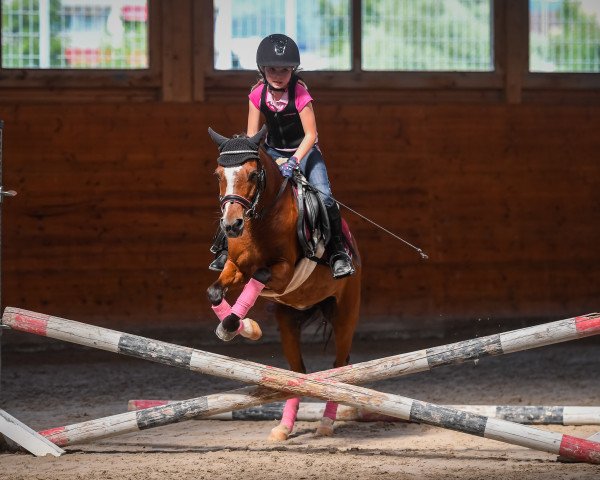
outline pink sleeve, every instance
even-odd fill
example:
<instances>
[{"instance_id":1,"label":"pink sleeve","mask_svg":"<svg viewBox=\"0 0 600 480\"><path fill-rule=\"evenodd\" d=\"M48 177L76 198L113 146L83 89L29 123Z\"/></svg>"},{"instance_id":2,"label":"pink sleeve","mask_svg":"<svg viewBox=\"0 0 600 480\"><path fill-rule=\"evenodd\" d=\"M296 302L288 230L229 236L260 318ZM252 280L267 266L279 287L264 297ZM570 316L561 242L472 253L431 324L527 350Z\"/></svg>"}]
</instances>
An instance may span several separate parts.
<instances>
[{"instance_id":1,"label":"pink sleeve","mask_svg":"<svg viewBox=\"0 0 600 480\"><path fill-rule=\"evenodd\" d=\"M299 83L296 83L296 98L295 100L297 111L300 112L305 108L307 104L311 102L313 99L306 88Z\"/></svg>"},{"instance_id":2,"label":"pink sleeve","mask_svg":"<svg viewBox=\"0 0 600 480\"><path fill-rule=\"evenodd\" d=\"M249 99L255 107L259 110L260 110L261 95L262 91L261 85L258 86L252 90L248 97Z\"/></svg>"}]
</instances>

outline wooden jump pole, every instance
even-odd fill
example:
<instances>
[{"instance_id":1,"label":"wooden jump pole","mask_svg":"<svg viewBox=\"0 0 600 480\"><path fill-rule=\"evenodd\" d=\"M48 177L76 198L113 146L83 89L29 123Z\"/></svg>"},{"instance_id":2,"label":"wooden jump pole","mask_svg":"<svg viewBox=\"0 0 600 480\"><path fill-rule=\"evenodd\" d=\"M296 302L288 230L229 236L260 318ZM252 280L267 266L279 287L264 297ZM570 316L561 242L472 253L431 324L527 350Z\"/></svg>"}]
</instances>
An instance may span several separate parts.
<instances>
[{"instance_id":1,"label":"wooden jump pole","mask_svg":"<svg viewBox=\"0 0 600 480\"><path fill-rule=\"evenodd\" d=\"M282 369L171 344L42 314L8 307L3 314L3 323L15 329L126 355L188 369L194 371L255 384L274 390L278 389L293 396L309 396L355 406L361 406L378 413L449 429L560 455L566 458L589 463L600 464L600 443L553 432L542 431L531 427L448 408L398 395L393 395L335 381L323 372L310 375L305 375ZM597 333L600 328L600 314L591 314L553 323L561 332L549 331L545 328L551 324L534 327L530 334L534 336L527 341L510 333L491 336L496 341L482 345L478 344L479 339L472 341L467 350L476 350L475 356L504 353L521 349L528 343L539 345L558 342L557 337L579 338ZM438 361L447 365L454 354L445 350ZM385 361L379 368L385 371L379 374L379 378L390 377ZM349 366L333 370L337 372L356 372L356 368ZM167 405L156 409L172 409L174 405ZM463 351L463 356L472 356ZM547 337L540 343L541 336Z\"/></svg>"},{"instance_id":2,"label":"wooden jump pole","mask_svg":"<svg viewBox=\"0 0 600 480\"><path fill-rule=\"evenodd\" d=\"M500 405L441 405L445 407L509 421L522 424L535 425L560 425L567 426L600 425L600 407L594 406L548 406ZM197 419L255 421L280 420L285 403L280 401L272 404L262 405L251 408L226 412L208 417L203 416ZM336 416L336 421L379 422L389 422L404 421L397 418L374 413L365 408L361 408L339 405ZM301 402L299 408L296 420L301 421L318 421L322 418L326 403L316 402ZM128 411L136 411L177 402L172 400L142 400L138 399L128 401Z\"/></svg>"}]
</instances>

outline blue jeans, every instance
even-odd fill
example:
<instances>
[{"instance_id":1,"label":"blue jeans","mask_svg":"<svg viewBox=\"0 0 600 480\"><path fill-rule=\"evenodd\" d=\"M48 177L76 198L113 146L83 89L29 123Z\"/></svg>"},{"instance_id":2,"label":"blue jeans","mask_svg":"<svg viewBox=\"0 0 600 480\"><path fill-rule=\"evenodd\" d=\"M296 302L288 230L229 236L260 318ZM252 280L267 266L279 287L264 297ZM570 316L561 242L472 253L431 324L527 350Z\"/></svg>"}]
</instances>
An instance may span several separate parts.
<instances>
[{"instance_id":1,"label":"blue jeans","mask_svg":"<svg viewBox=\"0 0 600 480\"><path fill-rule=\"evenodd\" d=\"M336 204L333 198L325 164L322 154L317 146L313 146L306 156L301 159L300 164L300 169L306 178L314 187L320 191L320 194L326 207L332 207ZM294 152L281 151L269 146L266 146L267 153L275 159L283 157L289 158L294 155Z\"/></svg>"}]
</instances>

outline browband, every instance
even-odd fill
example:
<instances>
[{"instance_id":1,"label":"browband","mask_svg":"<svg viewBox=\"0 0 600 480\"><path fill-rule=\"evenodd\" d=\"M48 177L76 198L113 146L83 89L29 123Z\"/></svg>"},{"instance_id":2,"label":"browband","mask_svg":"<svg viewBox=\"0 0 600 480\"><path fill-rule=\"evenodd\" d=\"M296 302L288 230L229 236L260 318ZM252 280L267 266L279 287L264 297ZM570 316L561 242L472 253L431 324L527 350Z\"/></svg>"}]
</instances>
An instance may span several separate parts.
<instances>
[{"instance_id":1,"label":"browband","mask_svg":"<svg viewBox=\"0 0 600 480\"><path fill-rule=\"evenodd\" d=\"M236 150L234 151L230 151L220 152L220 155L227 155L245 153L249 153L258 154L258 151L254 150Z\"/></svg>"}]
</instances>

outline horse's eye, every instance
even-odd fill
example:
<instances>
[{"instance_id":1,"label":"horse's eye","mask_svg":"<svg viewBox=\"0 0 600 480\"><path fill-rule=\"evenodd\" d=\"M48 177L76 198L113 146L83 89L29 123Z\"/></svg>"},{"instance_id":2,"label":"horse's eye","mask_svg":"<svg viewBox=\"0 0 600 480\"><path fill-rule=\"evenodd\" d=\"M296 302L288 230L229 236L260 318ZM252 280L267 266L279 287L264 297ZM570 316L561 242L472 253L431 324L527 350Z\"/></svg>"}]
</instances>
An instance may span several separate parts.
<instances>
[{"instance_id":1,"label":"horse's eye","mask_svg":"<svg viewBox=\"0 0 600 480\"><path fill-rule=\"evenodd\" d=\"M257 171L252 171L249 175L248 177L250 181L255 182L256 182L258 178L258 174Z\"/></svg>"}]
</instances>

